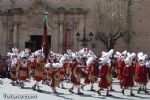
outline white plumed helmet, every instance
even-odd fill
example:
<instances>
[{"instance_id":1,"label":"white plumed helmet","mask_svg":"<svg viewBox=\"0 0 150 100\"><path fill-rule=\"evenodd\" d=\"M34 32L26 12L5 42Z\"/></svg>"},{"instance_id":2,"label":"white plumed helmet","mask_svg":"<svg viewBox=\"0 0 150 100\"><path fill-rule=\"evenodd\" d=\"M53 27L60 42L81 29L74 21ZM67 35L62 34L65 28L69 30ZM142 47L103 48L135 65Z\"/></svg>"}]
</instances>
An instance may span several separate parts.
<instances>
[{"instance_id":1,"label":"white plumed helmet","mask_svg":"<svg viewBox=\"0 0 150 100\"><path fill-rule=\"evenodd\" d=\"M93 57L89 57L87 61L86 62L86 63L88 67L91 63L92 65L92 63L94 60L94 58Z\"/></svg>"}]
</instances>

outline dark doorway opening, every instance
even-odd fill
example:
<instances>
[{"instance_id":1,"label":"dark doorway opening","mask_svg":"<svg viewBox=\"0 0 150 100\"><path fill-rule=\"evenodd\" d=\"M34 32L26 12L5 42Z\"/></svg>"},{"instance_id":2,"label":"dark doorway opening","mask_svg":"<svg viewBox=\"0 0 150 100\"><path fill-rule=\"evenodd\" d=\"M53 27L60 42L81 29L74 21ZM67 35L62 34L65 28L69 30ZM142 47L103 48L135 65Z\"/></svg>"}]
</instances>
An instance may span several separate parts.
<instances>
[{"instance_id":1,"label":"dark doorway opening","mask_svg":"<svg viewBox=\"0 0 150 100\"><path fill-rule=\"evenodd\" d=\"M32 50L30 51L35 51L41 49L42 41L42 35L30 35L30 40L26 42L25 43L25 48L29 48ZM51 48L51 35L48 35L49 48L50 46Z\"/></svg>"},{"instance_id":2,"label":"dark doorway opening","mask_svg":"<svg viewBox=\"0 0 150 100\"><path fill-rule=\"evenodd\" d=\"M34 51L36 50L35 45L37 44L33 41L26 41L25 44L25 48L30 48L32 53Z\"/></svg>"}]
</instances>

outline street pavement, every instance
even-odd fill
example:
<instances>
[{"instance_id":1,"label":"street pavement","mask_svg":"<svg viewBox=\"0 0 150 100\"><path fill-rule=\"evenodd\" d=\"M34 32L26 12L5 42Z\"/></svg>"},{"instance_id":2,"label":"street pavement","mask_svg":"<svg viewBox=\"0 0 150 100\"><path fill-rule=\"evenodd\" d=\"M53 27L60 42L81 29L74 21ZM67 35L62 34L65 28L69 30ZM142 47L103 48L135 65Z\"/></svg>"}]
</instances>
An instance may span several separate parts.
<instances>
[{"instance_id":1,"label":"street pavement","mask_svg":"<svg viewBox=\"0 0 150 100\"><path fill-rule=\"evenodd\" d=\"M41 91L33 91L31 87L32 87L35 82L34 80L29 81L31 82L26 82L25 87L26 88L22 89L18 86L13 86L10 84L11 82L9 79L5 78L6 79L2 79L3 83L3 85L0 84L0 100L99 100L103 99L110 100L124 100L122 99L129 100L139 100L143 99L146 100L150 100L150 81L148 82L148 86L147 86L149 94L144 94L146 93L142 92L139 94L137 94L137 85L135 82L135 86L133 89L133 94L134 92L135 96L130 96L130 92L127 88L127 90L125 90L125 95L122 94L121 91L119 83L117 79L113 79L113 89L116 91L112 92L109 93L113 95L110 97L105 96L106 92L106 90L104 90L100 93L102 94L101 96L97 94L97 92L88 91L90 90L90 85L86 85L82 91L84 94L85 95L80 95L76 94L77 90L78 89L74 89L74 92L76 93L70 93L69 91L69 87L70 89L72 85L73 84L64 82L64 86L68 89L64 89L58 88L57 89L58 94L54 94L49 86L45 85L43 85L40 81L40 87ZM100 89L98 87L98 83L95 83L94 85L94 89L96 90ZM82 84L84 80L85 79L82 79Z\"/></svg>"}]
</instances>

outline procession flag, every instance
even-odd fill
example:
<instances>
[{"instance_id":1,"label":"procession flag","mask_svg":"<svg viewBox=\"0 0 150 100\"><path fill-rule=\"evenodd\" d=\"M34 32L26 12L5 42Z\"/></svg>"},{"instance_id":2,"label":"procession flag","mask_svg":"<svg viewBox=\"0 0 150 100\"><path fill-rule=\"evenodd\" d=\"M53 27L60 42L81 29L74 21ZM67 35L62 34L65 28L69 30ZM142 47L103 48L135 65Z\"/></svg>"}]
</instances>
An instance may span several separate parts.
<instances>
[{"instance_id":1,"label":"procession flag","mask_svg":"<svg viewBox=\"0 0 150 100\"><path fill-rule=\"evenodd\" d=\"M49 51L49 45L47 33L47 28L48 16L47 12L45 12L44 17L44 23L43 28L42 41L42 48L44 55L44 57L45 63L48 57Z\"/></svg>"}]
</instances>

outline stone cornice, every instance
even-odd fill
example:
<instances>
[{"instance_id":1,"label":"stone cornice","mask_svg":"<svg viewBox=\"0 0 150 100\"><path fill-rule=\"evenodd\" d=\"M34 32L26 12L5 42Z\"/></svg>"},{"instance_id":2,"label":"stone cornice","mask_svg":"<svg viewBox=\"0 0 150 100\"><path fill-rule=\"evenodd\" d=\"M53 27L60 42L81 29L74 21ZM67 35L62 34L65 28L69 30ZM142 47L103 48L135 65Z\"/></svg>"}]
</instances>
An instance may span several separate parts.
<instances>
[{"instance_id":1,"label":"stone cornice","mask_svg":"<svg viewBox=\"0 0 150 100\"><path fill-rule=\"evenodd\" d=\"M60 8L55 9L55 13L57 14L61 13L68 14L82 14L86 15L88 12L89 11L82 8L71 8L67 9L63 7L58 7Z\"/></svg>"},{"instance_id":2,"label":"stone cornice","mask_svg":"<svg viewBox=\"0 0 150 100\"><path fill-rule=\"evenodd\" d=\"M8 15L6 16L17 15L22 15L24 13L22 8L14 8L10 9L5 9L1 10L0 8L0 16L5 16Z\"/></svg>"}]
</instances>

